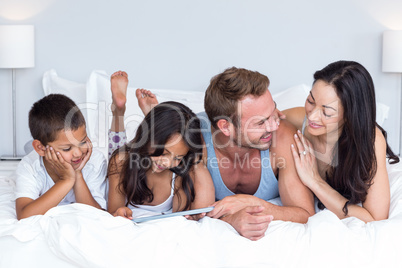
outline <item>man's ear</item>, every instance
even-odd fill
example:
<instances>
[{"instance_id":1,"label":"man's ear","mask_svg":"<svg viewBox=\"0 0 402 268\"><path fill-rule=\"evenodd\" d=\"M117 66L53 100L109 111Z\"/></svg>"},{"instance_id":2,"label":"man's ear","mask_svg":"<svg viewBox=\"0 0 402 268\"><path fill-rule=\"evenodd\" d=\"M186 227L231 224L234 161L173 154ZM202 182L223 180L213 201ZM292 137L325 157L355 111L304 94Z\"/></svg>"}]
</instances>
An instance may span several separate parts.
<instances>
[{"instance_id":1,"label":"man's ear","mask_svg":"<svg viewBox=\"0 0 402 268\"><path fill-rule=\"evenodd\" d=\"M218 129L226 136L230 136L231 132L231 130L233 127L233 126L229 121L224 119L220 119L219 121L218 119L217 125Z\"/></svg>"},{"instance_id":2,"label":"man's ear","mask_svg":"<svg viewBox=\"0 0 402 268\"><path fill-rule=\"evenodd\" d=\"M45 154L45 148L46 148L40 141L35 139L34 141L33 139L32 145L34 149L40 156L44 156Z\"/></svg>"}]
</instances>

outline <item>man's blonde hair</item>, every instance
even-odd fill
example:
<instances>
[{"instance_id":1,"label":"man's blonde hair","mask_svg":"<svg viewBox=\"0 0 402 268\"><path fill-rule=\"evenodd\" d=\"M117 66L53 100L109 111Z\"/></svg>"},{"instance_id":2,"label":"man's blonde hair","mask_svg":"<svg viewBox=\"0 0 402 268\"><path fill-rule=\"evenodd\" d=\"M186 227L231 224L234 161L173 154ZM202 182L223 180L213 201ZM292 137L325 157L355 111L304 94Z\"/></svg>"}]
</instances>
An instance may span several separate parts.
<instances>
[{"instance_id":1,"label":"man's blonde hair","mask_svg":"<svg viewBox=\"0 0 402 268\"><path fill-rule=\"evenodd\" d=\"M236 127L240 125L239 121L240 117L237 107L238 101L248 95L256 96L258 97L263 95L267 90L270 82L268 77L258 72L240 68L232 67L227 69L223 72L213 77L210 82L205 94L204 107L210 121L213 127L217 129L217 122L221 119L231 120L231 121Z\"/></svg>"}]
</instances>

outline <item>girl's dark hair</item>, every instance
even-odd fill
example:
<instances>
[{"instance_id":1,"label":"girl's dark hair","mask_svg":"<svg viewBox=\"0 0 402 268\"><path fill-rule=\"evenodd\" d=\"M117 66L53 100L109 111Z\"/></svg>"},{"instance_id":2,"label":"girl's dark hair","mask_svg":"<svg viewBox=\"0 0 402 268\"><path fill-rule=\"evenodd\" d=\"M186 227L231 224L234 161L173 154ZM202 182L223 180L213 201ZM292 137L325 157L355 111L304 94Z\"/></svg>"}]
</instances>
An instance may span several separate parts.
<instances>
[{"instance_id":1,"label":"girl's dark hair","mask_svg":"<svg viewBox=\"0 0 402 268\"><path fill-rule=\"evenodd\" d=\"M356 204L365 201L369 188L372 184L372 180L377 170L377 161L375 153L375 140L376 126L380 129L386 140L387 135L384 129L379 126L376 122L376 106L374 85L371 77L369 73L361 64L351 61L337 61L314 73L314 83L318 80L323 81L334 87L341 101L344 111L344 125L337 144L334 149L333 154L332 167L326 174L326 179L328 184L349 200L344 206L343 212L348 215L347 204ZM386 152L391 164L398 163L399 159L393 152L387 142ZM319 201L319 208L324 209L323 204Z\"/></svg>"},{"instance_id":2,"label":"girl's dark hair","mask_svg":"<svg viewBox=\"0 0 402 268\"><path fill-rule=\"evenodd\" d=\"M151 156L160 156L164 151L165 145L170 138L175 134L180 134L189 150L178 167L169 169L182 178L181 187L185 194L186 202L183 210L189 209L191 203L195 197L193 182L190 177L189 172L193 166L198 160L202 153L202 142L200 126L200 122L197 116L186 106L180 103L171 101L157 104L146 116L137 129L136 134L133 140L113 153L109 165L109 172L113 173L118 172L117 166L121 166L119 190L126 195L126 206L130 204L134 206L142 204L145 202L152 202L154 197L152 192L147 185L146 173L152 165ZM118 160L122 152L126 156L122 165L118 164ZM179 202L183 198L179 195Z\"/></svg>"}]
</instances>

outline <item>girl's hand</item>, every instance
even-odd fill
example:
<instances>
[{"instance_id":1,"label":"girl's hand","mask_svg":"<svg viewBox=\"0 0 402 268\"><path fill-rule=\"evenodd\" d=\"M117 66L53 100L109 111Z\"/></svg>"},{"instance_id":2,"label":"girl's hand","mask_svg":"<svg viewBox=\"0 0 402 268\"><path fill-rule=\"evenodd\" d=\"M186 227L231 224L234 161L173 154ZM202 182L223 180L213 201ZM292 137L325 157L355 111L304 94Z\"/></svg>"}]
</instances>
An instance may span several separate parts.
<instances>
[{"instance_id":1,"label":"girl's hand","mask_svg":"<svg viewBox=\"0 0 402 268\"><path fill-rule=\"evenodd\" d=\"M76 170L76 172L80 172L89 160L92 153L92 148L93 146L89 138L87 138L86 143L87 148L88 146L88 150L86 154L83 159L83 160L80 165Z\"/></svg>"},{"instance_id":2,"label":"girl's hand","mask_svg":"<svg viewBox=\"0 0 402 268\"><path fill-rule=\"evenodd\" d=\"M132 210L130 208L126 207L121 207L117 209L113 215L113 216L117 217L115 216L120 216L131 220L133 219L132 214Z\"/></svg>"},{"instance_id":3,"label":"girl's hand","mask_svg":"<svg viewBox=\"0 0 402 268\"><path fill-rule=\"evenodd\" d=\"M206 216L206 213L205 212L203 213L191 215L185 215L184 217L189 220L193 220L197 221L201 219Z\"/></svg>"},{"instance_id":4,"label":"girl's hand","mask_svg":"<svg viewBox=\"0 0 402 268\"><path fill-rule=\"evenodd\" d=\"M315 157L314 150L312 145L302 134L299 129L297 133L294 137L296 145L296 148L292 143L291 148L293 155L297 172L300 178L304 185L305 185L311 189L321 178L318 173L317 162Z\"/></svg>"},{"instance_id":5,"label":"girl's hand","mask_svg":"<svg viewBox=\"0 0 402 268\"><path fill-rule=\"evenodd\" d=\"M50 164L50 168L58 175L60 179L70 179L74 181L75 181L76 177L75 172L71 164L65 161L61 154L60 153L55 151L52 147L46 146L45 153L44 158L45 156L46 161Z\"/></svg>"}]
</instances>

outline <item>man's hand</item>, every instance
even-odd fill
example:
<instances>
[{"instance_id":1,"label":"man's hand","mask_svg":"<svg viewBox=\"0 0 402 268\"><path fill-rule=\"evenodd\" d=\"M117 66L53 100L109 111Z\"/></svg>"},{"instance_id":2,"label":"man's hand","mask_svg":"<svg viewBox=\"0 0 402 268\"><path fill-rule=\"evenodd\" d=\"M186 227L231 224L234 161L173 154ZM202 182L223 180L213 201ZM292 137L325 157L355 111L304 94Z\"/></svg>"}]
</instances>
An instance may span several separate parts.
<instances>
[{"instance_id":1,"label":"man's hand","mask_svg":"<svg viewBox=\"0 0 402 268\"><path fill-rule=\"evenodd\" d=\"M228 196L218 201L210 206L214 206L214 209L210 212L207 213L207 217L208 216L212 218L221 218L222 216L226 216L237 212L242 209L247 207L248 206L253 206L258 204L254 201L254 197L250 195L238 194L236 195Z\"/></svg>"},{"instance_id":2,"label":"man's hand","mask_svg":"<svg viewBox=\"0 0 402 268\"><path fill-rule=\"evenodd\" d=\"M239 211L234 214L223 217L222 220L228 223L233 226L238 233L244 237L254 241L258 240L265 236L265 233L269 225L273 219L273 215L267 215L264 212L264 207L260 206L249 206Z\"/></svg>"}]
</instances>

